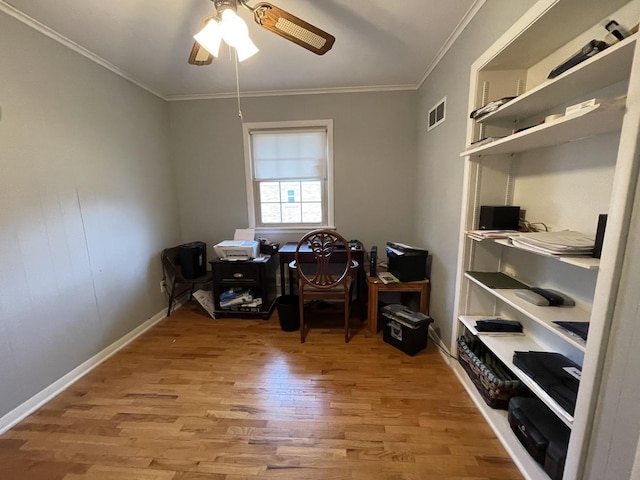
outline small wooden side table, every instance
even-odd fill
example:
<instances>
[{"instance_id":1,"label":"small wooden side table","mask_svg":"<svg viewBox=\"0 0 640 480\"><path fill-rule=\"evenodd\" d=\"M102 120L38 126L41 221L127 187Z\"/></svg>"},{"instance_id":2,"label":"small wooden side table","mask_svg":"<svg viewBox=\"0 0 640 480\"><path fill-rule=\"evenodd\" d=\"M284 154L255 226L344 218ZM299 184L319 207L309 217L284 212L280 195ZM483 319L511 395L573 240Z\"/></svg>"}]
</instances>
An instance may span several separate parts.
<instances>
[{"instance_id":1,"label":"small wooden side table","mask_svg":"<svg viewBox=\"0 0 640 480\"><path fill-rule=\"evenodd\" d=\"M430 282L428 279L410 282L394 282L385 284L377 277L366 276L368 288L368 325L371 332L375 335L378 331L378 300L379 292L416 292L420 294L420 312L428 315L430 294Z\"/></svg>"}]
</instances>

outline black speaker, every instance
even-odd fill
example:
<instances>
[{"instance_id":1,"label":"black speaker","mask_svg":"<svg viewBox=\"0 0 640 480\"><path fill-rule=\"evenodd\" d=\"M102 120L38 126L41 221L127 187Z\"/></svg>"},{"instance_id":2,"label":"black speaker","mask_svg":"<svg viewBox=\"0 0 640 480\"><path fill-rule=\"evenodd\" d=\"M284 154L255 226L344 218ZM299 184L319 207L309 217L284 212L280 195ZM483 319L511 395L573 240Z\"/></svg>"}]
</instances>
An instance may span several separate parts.
<instances>
[{"instance_id":1,"label":"black speaker","mask_svg":"<svg viewBox=\"0 0 640 480\"><path fill-rule=\"evenodd\" d=\"M370 256L370 276L373 277L377 276L377 246L373 246L371 247Z\"/></svg>"},{"instance_id":2,"label":"black speaker","mask_svg":"<svg viewBox=\"0 0 640 480\"><path fill-rule=\"evenodd\" d=\"M182 274L185 279L193 279L202 276L206 273L206 244L203 242L198 241L184 244L179 246L179 257Z\"/></svg>"},{"instance_id":3,"label":"black speaker","mask_svg":"<svg viewBox=\"0 0 640 480\"><path fill-rule=\"evenodd\" d=\"M593 258L600 258L601 256L602 249L605 232L606 225L607 221L607 214L600 214L598 220L595 241L593 252Z\"/></svg>"},{"instance_id":4,"label":"black speaker","mask_svg":"<svg viewBox=\"0 0 640 480\"><path fill-rule=\"evenodd\" d=\"M498 206L481 206L480 209L479 224L478 228L481 230L518 230L519 224L520 206L512 206L500 205Z\"/></svg>"}]
</instances>

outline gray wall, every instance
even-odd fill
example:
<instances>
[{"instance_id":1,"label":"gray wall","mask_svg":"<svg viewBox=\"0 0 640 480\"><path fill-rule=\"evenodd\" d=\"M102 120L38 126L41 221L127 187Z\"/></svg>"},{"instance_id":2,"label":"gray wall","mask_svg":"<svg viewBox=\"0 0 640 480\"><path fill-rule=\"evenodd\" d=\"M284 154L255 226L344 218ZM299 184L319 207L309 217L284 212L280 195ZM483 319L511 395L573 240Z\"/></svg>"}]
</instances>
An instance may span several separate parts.
<instances>
[{"instance_id":1,"label":"gray wall","mask_svg":"<svg viewBox=\"0 0 640 480\"><path fill-rule=\"evenodd\" d=\"M12 18L0 12L0 186L0 398L0 418L162 310L166 302L159 289L161 275L159 253L162 248L180 241L172 175L169 161L168 116L166 103Z\"/></svg>"},{"instance_id":2,"label":"gray wall","mask_svg":"<svg viewBox=\"0 0 640 480\"><path fill-rule=\"evenodd\" d=\"M415 128L417 91L380 93L363 93L242 98L241 105L244 122L253 122L318 119L334 119L335 220L338 231L348 239L357 238L368 248L372 245L384 246L387 241L413 242L412 232L415 213L412 178L414 173L416 153ZM180 208L181 228L186 241L205 240L212 256L211 246L219 241L232 238L235 228L247 228L248 222L242 131L236 99L172 102L170 106L172 155L174 159ZM288 241L299 240L301 233L268 237L273 241Z\"/></svg>"},{"instance_id":3,"label":"gray wall","mask_svg":"<svg viewBox=\"0 0 640 480\"><path fill-rule=\"evenodd\" d=\"M414 175L417 211L414 220L418 242L426 246L433 255L431 275L432 287L430 312L435 321L433 325L442 341L451 349L450 341L454 323L453 314L463 182L463 161L459 154L464 151L468 113L468 99L471 64L525 12L534 4L535 0L488 0L420 88L417 123L418 159L417 170ZM427 132L427 111L443 98L447 97L445 122Z\"/></svg>"}]
</instances>

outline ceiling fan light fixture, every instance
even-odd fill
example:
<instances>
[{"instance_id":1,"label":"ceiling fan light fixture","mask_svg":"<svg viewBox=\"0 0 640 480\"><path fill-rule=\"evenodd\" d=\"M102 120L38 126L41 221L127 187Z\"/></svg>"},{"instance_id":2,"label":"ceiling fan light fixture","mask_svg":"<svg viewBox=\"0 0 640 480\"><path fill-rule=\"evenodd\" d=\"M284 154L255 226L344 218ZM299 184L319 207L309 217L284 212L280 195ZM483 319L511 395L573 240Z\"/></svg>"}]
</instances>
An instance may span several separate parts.
<instances>
[{"instance_id":1,"label":"ceiling fan light fixture","mask_svg":"<svg viewBox=\"0 0 640 480\"><path fill-rule=\"evenodd\" d=\"M221 23L223 40L230 46L235 47L249 38L248 28L245 22L231 9L227 9L222 12L222 19Z\"/></svg>"},{"instance_id":2,"label":"ceiling fan light fixture","mask_svg":"<svg viewBox=\"0 0 640 480\"><path fill-rule=\"evenodd\" d=\"M238 57L238 61L242 62L244 60L256 54L259 50L248 36L243 40L239 44L235 46Z\"/></svg>"},{"instance_id":3,"label":"ceiling fan light fixture","mask_svg":"<svg viewBox=\"0 0 640 480\"><path fill-rule=\"evenodd\" d=\"M205 18L202 22L200 32L193 37L196 39L187 62L193 65L207 65L212 63L214 57L218 55L221 40L236 49L237 61L242 61L250 57L259 51L250 38L247 24L237 14L237 8L239 4L252 12L255 22L262 27L318 55L323 55L331 49L335 41L334 36L307 22L267 2L262 2L250 7L247 0L212 0L217 14Z\"/></svg>"},{"instance_id":4,"label":"ceiling fan light fixture","mask_svg":"<svg viewBox=\"0 0 640 480\"><path fill-rule=\"evenodd\" d=\"M194 36L194 39L208 51L217 58L219 54L219 49L221 41L223 38L223 29L220 23L213 18L208 21L204 28Z\"/></svg>"}]
</instances>

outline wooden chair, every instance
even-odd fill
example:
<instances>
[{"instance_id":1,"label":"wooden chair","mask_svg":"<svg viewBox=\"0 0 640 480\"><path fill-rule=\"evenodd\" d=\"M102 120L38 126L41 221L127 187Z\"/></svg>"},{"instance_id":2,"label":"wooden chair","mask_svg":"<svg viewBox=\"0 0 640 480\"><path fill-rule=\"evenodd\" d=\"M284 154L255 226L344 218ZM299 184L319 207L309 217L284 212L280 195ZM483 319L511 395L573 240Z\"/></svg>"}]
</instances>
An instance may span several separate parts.
<instances>
[{"instance_id":1,"label":"wooden chair","mask_svg":"<svg viewBox=\"0 0 640 480\"><path fill-rule=\"evenodd\" d=\"M301 344L305 341L306 334L304 310L305 304L308 300L343 301L344 307L345 343L350 340L350 328L349 324L352 289L359 264L351 258L351 253L347 241L339 234L331 230L319 229L307 233L299 242L296 249L294 264L297 277L299 301L300 324ZM311 264L302 262L299 258L300 248L308 244L314 255L315 263Z\"/></svg>"},{"instance_id":2,"label":"wooden chair","mask_svg":"<svg viewBox=\"0 0 640 480\"><path fill-rule=\"evenodd\" d=\"M208 271L203 275L194 279L184 277L180 265L180 245L163 250L161 256L163 271L163 281L165 289L169 296L167 317L169 317L174 306L174 303L180 296L189 291L189 299L194 292L197 286L205 286L212 282L212 272Z\"/></svg>"}]
</instances>

